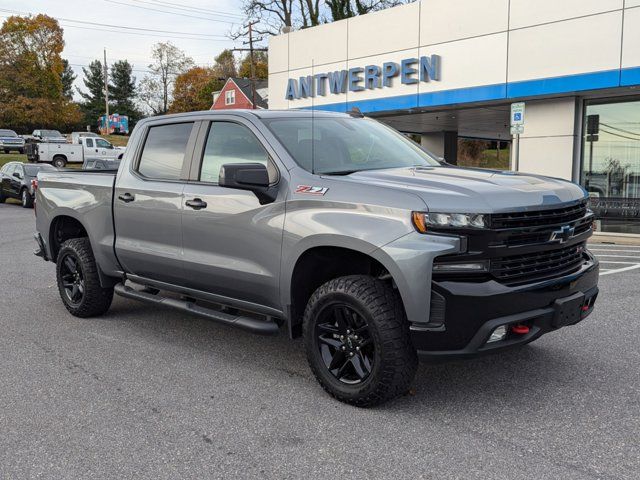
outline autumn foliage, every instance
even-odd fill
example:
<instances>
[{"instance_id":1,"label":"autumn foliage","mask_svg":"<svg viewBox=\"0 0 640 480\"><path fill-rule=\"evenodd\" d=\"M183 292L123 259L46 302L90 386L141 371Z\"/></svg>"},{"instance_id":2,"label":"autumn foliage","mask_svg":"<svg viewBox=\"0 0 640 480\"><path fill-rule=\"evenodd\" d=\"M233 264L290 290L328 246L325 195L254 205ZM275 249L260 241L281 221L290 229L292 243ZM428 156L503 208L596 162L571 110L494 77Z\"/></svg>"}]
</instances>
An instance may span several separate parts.
<instances>
[{"instance_id":1,"label":"autumn foliage","mask_svg":"<svg viewBox=\"0 0 640 480\"><path fill-rule=\"evenodd\" d=\"M14 129L20 132L28 132L35 128L52 128L66 130L77 124L81 119L79 108L64 96L62 78L64 66L61 54L64 47L63 31L56 20L45 15L27 17L12 16L8 18L0 29L0 127Z\"/></svg>"}]
</instances>

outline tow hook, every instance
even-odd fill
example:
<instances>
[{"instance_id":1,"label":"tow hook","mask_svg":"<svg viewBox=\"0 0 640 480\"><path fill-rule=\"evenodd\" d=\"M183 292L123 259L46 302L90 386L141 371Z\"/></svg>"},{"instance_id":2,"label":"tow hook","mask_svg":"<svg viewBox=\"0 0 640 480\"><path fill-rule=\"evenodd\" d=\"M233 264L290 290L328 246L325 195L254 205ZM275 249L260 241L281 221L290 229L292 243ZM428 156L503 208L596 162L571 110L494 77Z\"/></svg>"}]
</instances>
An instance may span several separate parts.
<instances>
[{"instance_id":1,"label":"tow hook","mask_svg":"<svg viewBox=\"0 0 640 480\"><path fill-rule=\"evenodd\" d=\"M528 334L530 330L530 326L520 324L516 324L511 326L511 332L518 335L524 335Z\"/></svg>"}]
</instances>

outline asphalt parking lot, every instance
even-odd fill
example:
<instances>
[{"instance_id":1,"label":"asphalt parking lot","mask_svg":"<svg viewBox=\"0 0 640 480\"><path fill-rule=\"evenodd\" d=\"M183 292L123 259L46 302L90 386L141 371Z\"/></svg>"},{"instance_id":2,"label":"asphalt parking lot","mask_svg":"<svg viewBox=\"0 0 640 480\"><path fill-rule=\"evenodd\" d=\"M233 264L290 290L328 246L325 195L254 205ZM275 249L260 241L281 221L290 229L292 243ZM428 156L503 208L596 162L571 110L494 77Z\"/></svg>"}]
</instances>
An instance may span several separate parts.
<instances>
[{"instance_id":1,"label":"asphalt parking lot","mask_svg":"<svg viewBox=\"0 0 640 480\"><path fill-rule=\"evenodd\" d=\"M309 373L300 341L290 342L285 335L274 338L258 337L197 318L116 297L109 313L102 318L84 320L71 317L60 303L54 281L54 265L32 256L33 212L8 203L0 207L0 478L328 478L637 479L640 474L640 338L637 313L640 309L640 268L615 271L633 265L616 263L640 249L626 247L619 253L611 246L600 246L605 272L601 280L601 294L595 312L582 324L555 332L519 350L475 360L421 366L414 385L415 392L377 409L363 410L343 405L326 396Z\"/></svg>"}]
</instances>

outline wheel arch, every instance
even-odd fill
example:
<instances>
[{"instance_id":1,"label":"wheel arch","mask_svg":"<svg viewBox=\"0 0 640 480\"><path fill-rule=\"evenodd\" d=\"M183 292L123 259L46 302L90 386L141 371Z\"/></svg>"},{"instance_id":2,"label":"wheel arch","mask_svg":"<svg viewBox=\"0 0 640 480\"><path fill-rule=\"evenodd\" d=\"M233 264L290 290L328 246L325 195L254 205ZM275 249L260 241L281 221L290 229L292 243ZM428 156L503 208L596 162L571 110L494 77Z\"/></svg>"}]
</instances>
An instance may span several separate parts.
<instances>
[{"instance_id":1,"label":"wheel arch","mask_svg":"<svg viewBox=\"0 0 640 480\"><path fill-rule=\"evenodd\" d=\"M320 238L327 237L323 235L318 238L308 239L293 252L283 266L281 280L281 293L282 303L285 307L290 336L295 338L300 335L302 318L307 301L318 287L327 281L340 276L359 274L365 274L395 282L398 271L390 261L390 257L378 254L376 245L351 237L343 237Z\"/></svg>"}]
</instances>

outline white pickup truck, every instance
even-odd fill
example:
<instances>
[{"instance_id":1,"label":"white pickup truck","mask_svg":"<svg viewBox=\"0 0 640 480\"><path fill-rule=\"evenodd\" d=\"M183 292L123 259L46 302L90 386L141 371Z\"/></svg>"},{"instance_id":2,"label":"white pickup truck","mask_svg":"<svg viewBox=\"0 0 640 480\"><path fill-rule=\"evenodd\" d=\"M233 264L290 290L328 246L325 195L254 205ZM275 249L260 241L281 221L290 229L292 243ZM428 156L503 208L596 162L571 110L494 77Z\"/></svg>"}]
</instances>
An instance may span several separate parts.
<instances>
[{"instance_id":1,"label":"white pickup truck","mask_svg":"<svg viewBox=\"0 0 640 480\"><path fill-rule=\"evenodd\" d=\"M27 154L29 162L51 163L57 168L63 168L69 163L83 163L87 159L98 159L109 160L120 159L125 151L124 147L114 147L111 143L104 139L99 137L79 137L79 143L74 144L42 143L32 144L32 148L28 149Z\"/></svg>"}]
</instances>

